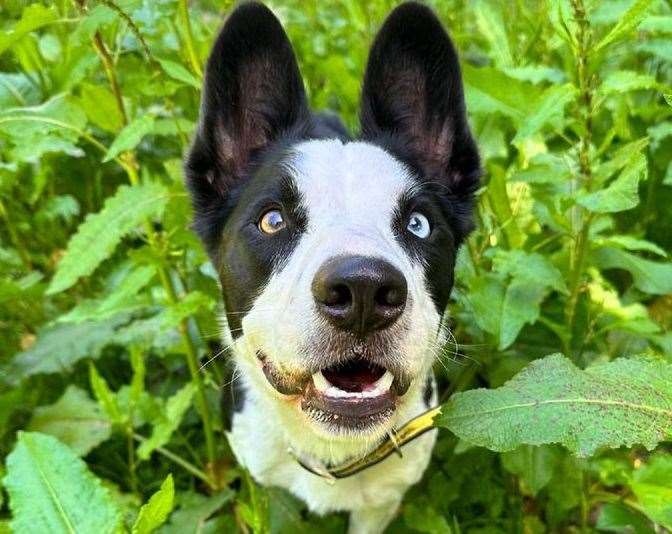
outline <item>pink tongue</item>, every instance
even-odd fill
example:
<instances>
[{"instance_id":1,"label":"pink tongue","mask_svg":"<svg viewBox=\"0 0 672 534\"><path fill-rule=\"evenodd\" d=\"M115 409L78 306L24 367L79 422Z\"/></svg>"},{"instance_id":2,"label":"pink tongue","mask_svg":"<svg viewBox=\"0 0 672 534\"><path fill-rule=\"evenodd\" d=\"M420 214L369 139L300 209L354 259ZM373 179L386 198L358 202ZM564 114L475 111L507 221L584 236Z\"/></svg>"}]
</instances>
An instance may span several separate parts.
<instances>
[{"instance_id":1,"label":"pink tongue","mask_svg":"<svg viewBox=\"0 0 672 534\"><path fill-rule=\"evenodd\" d=\"M383 376L386 370L382 367L366 361L357 359L358 360L351 360L343 364L324 369L322 373L327 380L333 385L342 390L350 392L362 392Z\"/></svg>"}]
</instances>

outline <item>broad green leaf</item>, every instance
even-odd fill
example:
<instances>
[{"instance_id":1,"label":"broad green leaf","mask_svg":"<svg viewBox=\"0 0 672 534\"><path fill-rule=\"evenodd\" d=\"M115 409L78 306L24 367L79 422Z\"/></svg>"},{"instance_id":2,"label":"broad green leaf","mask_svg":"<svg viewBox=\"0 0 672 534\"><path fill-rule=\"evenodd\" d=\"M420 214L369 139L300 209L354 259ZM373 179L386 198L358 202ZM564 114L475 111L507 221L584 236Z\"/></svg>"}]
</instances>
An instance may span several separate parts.
<instances>
[{"instance_id":1,"label":"broad green leaf","mask_svg":"<svg viewBox=\"0 0 672 534\"><path fill-rule=\"evenodd\" d=\"M71 449L79 456L84 456L94 448L111 436L111 427L110 422L97 403L92 400L86 392L71 384L58 401L51 405L39 407L35 410L31 419L26 427L28 431L52 435Z\"/></svg>"},{"instance_id":2,"label":"broad green leaf","mask_svg":"<svg viewBox=\"0 0 672 534\"><path fill-rule=\"evenodd\" d=\"M69 288L80 278L91 274L101 262L110 256L123 237L139 225L143 220L160 215L167 201L169 193L161 184L153 182L130 186L121 186L113 196L107 199L103 208L99 213L88 215L69 242L64 256L59 263L54 277L48 289L48 294L54 294Z\"/></svg>"},{"instance_id":3,"label":"broad green leaf","mask_svg":"<svg viewBox=\"0 0 672 534\"><path fill-rule=\"evenodd\" d=\"M654 243L643 239L636 238L632 236L624 235L614 235L598 241L598 245L611 246L616 246L625 250L650 252L661 257L666 257L669 255L663 249Z\"/></svg>"},{"instance_id":4,"label":"broad green leaf","mask_svg":"<svg viewBox=\"0 0 672 534\"><path fill-rule=\"evenodd\" d=\"M630 487L635 494L643 512L655 522L667 528L672 530L672 457L657 453L650 462L635 471Z\"/></svg>"},{"instance_id":5,"label":"broad green leaf","mask_svg":"<svg viewBox=\"0 0 672 534\"><path fill-rule=\"evenodd\" d=\"M568 290L562 274L547 258L537 253L528 253L522 250L508 250L499 249L493 260L493 271L498 273L505 274L517 279L527 280L531 283L554 289L559 292L567 294Z\"/></svg>"},{"instance_id":6,"label":"broad green leaf","mask_svg":"<svg viewBox=\"0 0 672 534\"><path fill-rule=\"evenodd\" d=\"M108 132L117 132L122 128L123 120L118 108L115 98L111 91L104 86L89 84L82 85L80 101L81 106L90 121L97 126Z\"/></svg>"},{"instance_id":7,"label":"broad green leaf","mask_svg":"<svg viewBox=\"0 0 672 534\"><path fill-rule=\"evenodd\" d=\"M0 36L0 54L1 54L26 35L39 28L52 23L59 17L55 7L46 8L43 4L35 3L26 7L23 12L20 20L10 29L4 29Z\"/></svg>"},{"instance_id":8,"label":"broad green leaf","mask_svg":"<svg viewBox=\"0 0 672 534\"><path fill-rule=\"evenodd\" d=\"M534 362L502 387L492 390L479 389L455 394L442 408L442 412L435 420L436 424L447 428L468 442L497 451L512 450L523 445L562 444L578 456L589 456L600 448L642 445L650 449L672 436L672 365L660 361L621 358L611 362L596 365L582 371L575 367L566 357L556 354Z\"/></svg>"},{"instance_id":9,"label":"broad green leaf","mask_svg":"<svg viewBox=\"0 0 672 534\"><path fill-rule=\"evenodd\" d=\"M78 323L89 320L103 321L120 313L131 311L147 304L147 299L138 294L152 279L156 273L156 267L152 265L142 265L133 268L117 285L112 287L108 295L101 299L90 299L84 300L67 313L58 318L58 322L73 322Z\"/></svg>"},{"instance_id":10,"label":"broad green leaf","mask_svg":"<svg viewBox=\"0 0 672 534\"><path fill-rule=\"evenodd\" d=\"M660 122L648 128L647 133L651 137L651 141L652 149L656 150L664 139L672 135L672 121L663 121L665 122Z\"/></svg>"},{"instance_id":11,"label":"broad green leaf","mask_svg":"<svg viewBox=\"0 0 672 534\"><path fill-rule=\"evenodd\" d=\"M86 125L86 116L76 99L68 95L58 94L40 105L11 108L5 109L0 112L0 137L4 135L11 140L13 147L11 154L12 160L33 162L41 158L43 154L51 152L62 152L73 157L81 157L84 153L82 149L75 144L82 135L86 135L84 129Z\"/></svg>"},{"instance_id":12,"label":"broad green leaf","mask_svg":"<svg viewBox=\"0 0 672 534\"><path fill-rule=\"evenodd\" d=\"M600 509L595 526L599 532L612 532L618 534L622 533L635 534L655 534L655 530L643 515L628 507L619 503L606 503Z\"/></svg>"},{"instance_id":13,"label":"broad green leaf","mask_svg":"<svg viewBox=\"0 0 672 534\"><path fill-rule=\"evenodd\" d=\"M650 15L644 19L640 25L640 30L655 32L672 33L672 16L666 15Z\"/></svg>"},{"instance_id":14,"label":"broad green leaf","mask_svg":"<svg viewBox=\"0 0 672 534\"><path fill-rule=\"evenodd\" d=\"M165 72L172 78L186 84L199 90L201 89L201 83L195 76L179 63L165 59L159 59L158 61Z\"/></svg>"},{"instance_id":15,"label":"broad green leaf","mask_svg":"<svg viewBox=\"0 0 672 534\"><path fill-rule=\"evenodd\" d=\"M618 171L629 165L634 165L640 157L646 156L646 150L649 143L649 139L645 137L627 144L620 147L603 162L598 167L595 172L595 180L601 184L613 175Z\"/></svg>"},{"instance_id":16,"label":"broad green leaf","mask_svg":"<svg viewBox=\"0 0 672 534\"><path fill-rule=\"evenodd\" d=\"M666 101L668 105L672 107L672 92L666 92L663 94L665 101Z\"/></svg>"},{"instance_id":17,"label":"broad green leaf","mask_svg":"<svg viewBox=\"0 0 672 534\"><path fill-rule=\"evenodd\" d=\"M112 423L121 425L125 423L126 417L121 411L115 395L111 390L105 380L98 372L94 365L90 362L89 369L89 375L91 387L98 402L105 413Z\"/></svg>"},{"instance_id":18,"label":"broad green leaf","mask_svg":"<svg viewBox=\"0 0 672 534\"><path fill-rule=\"evenodd\" d=\"M622 39L636 29L646 16L649 8L654 4L656 0L636 0L632 6L625 12L617 23L609 32L596 46L594 50L597 52L613 42Z\"/></svg>"},{"instance_id":19,"label":"broad green leaf","mask_svg":"<svg viewBox=\"0 0 672 534\"><path fill-rule=\"evenodd\" d=\"M134 149L140 143L144 137L151 132L154 126L155 118L151 115L143 115L124 127L119 133L108 150L103 160L105 162L112 160L122 152Z\"/></svg>"},{"instance_id":20,"label":"broad green leaf","mask_svg":"<svg viewBox=\"0 0 672 534\"><path fill-rule=\"evenodd\" d=\"M578 196L577 202L592 212L597 213L611 213L623 211L636 207L639 202L639 197L638 190L639 182L647 177L647 160L642 154L625 167L617 178L605 188L591 193L584 193Z\"/></svg>"},{"instance_id":21,"label":"broad green leaf","mask_svg":"<svg viewBox=\"0 0 672 534\"><path fill-rule=\"evenodd\" d=\"M532 324L537 321L540 313L540 306L548 291L545 285L535 284L526 279L514 278L507 286L501 311L499 330L499 341L498 346L499 350L503 350L512 344L525 324Z\"/></svg>"},{"instance_id":22,"label":"broad green leaf","mask_svg":"<svg viewBox=\"0 0 672 534\"><path fill-rule=\"evenodd\" d=\"M622 269L627 271L632 275L634 285L640 290L646 293L664 295L672 292L672 262L656 262L645 259L621 249L610 247L601 247L591 253L592 261L602 269Z\"/></svg>"},{"instance_id":23,"label":"broad green leaf","mask_svg":"<svg viewBox=\"0 0 672 534\"><path fill-rule=\"evenodd\" d=\"M655 78L648 74L639 73L635 71L617 71L610 74L600 86L600 92L604 94L618 93L622 93L630 91L649 89L657 89L659 85Z\"/></svg>"},{"instance_id":24,"label":"broad green leaf","mask_svg":"<svg viewBox=\"0 0 672 534\"><path fill-rule=\"evenodd\" d=\"M160 528L160 534L200 534L205 521L225 504L231 500L235 495L232 490L228 489L210 496L206 496L196 493L182 493L178 495L179 503L179 507L176 511L172 513L167 524Z\"/></svg>"},{"instance_id":25,"label":"broad green leaf","mask_svg":"<svg viewBox=\"0 0 672 534\"><path fill-rule=\"evenodd\" d=\"M429 503L422 503L422 505L417 505L412 502L404 506L404 519L407 526L411 528L415 532L419 532L427 534L452 534L452 530L446 518L436 510Z\"/></svg>"},{"instance_id":26,"label":"broad green leaf","mask_svg":"<svg viewBox=\"0 0 672 534\"><path fill-rule=\"evenodd\" d=\"M137 451L138 457L142 460L148 459L154 450L168 442L172 434L178 427L183 417L187 410L191 405L195 389L193 383L188 383L181 389L167 400L164 413L154 424L151 436L146 440L142 442Z\"/></svg>"},{"instance_id":27,"label":"broad green leaf","mask_svg":"<svg viewBox=\"0 0 672 534\"><path fill-rule=\"evenodd\" d=\"M102 323L86 322L78 324L67 324L54 326L39 333L37 340L31 348L14 356L4 370L4 378L11 383L17 383L26 377L38 374L61 373L68 373L75 363L85 358L97 358L103 348L113 337L116 328L120 323L121 319L114 319Z\"/></svg>"},{"instance_id":28,"label":"broad green leaf","mask_svg":"<svg viewBox=\"0 0 672 534\"><path fill-rule=\"evenodd\" d=\"M84 462L72 451L53 437L38 433L20 432L15 448L7 459L7 473L4 482L10 498L10 507L13 517L11 524L12 531L24 534L65 533L99 534L120 532L122 518L108 490L103 487L100 481L89 472Z\"/></svg>"},{"instance_id":29,"label":"broad green leaf","mask_svg":"<svg viewBox=\"0 0 672 534\"><path fill-rule=\"evenodd\" d=\"M526 488L532 496L536 496L551 480L560 458L560 454L556 448L547 445L537 446L528 446L526 445L511 451L504 452L502 455L502 464L508 471L518 476L525 485Z\"/></svg>"},{"instance_id":30,"label":"broad green leaf","mask_svg":"<svg viewBox=\"0 0 672 534\"><path fill-rule=\"evenodd\" d=\"M464 64L463 69L467 106L470 113L486 115L497 112L501 113L516 120L522 119L529 111L530 105L537 100L541 92L536 86L515 79L508 76L496 69L487 67L477 68Z\"/></svg>"},{"instance_id":31,"label":"broad green leaf","mask_svg":"<svg viewBox=\"0 0 672 534\"><path fill-rule=\"evenodd\" d=\"M489 274L477 277L471 283L466 297L472 309L472 316L480 328L498 337L500 329L500 321L506 288L500 279Z\"/></svg>"},{"instance_id":32,"label":"broad green leaf","mask_svg":"<svg viewBox=\"0 0 672 534\"><path fill-rule=\"evenodd\" d=\"M166 520L173 508L175 495L173 479L170 473L162 484L159 490L151 496L148 502L141 507L137 518L132 528L132 534L150 534L160 527Z\"/></svg>"},{"instance_id":33,"label":"broad green leaf","mask_svg":"<svg viewBox=\"0 0 672 534\"><path fill-rule=\"evenodd\" d=\"M532 105L529 113L522 119L521 124L512 142L516 145L520 145L524 141L541 130L543 126L556 120L562 117L565 106L572 101L576 92L575 88L570 84L567 84L547 89L536 104Z\"/></svg>"}]
</instances>

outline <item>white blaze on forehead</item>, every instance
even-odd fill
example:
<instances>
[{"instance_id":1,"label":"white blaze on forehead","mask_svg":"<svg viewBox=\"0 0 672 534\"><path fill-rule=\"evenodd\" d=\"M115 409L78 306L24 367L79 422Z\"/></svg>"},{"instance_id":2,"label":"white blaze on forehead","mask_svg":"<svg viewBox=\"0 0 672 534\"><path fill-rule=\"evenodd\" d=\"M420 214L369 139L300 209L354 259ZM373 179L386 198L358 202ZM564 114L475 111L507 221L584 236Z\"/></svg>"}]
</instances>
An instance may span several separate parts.
<instances>
[{"instance_id":1,"label":"white blaze on forehead","mask_svg":"<svg viewBox=\"0 0 672 534\"><path fill-rule=\"evenodd\" d=\"M364 142L343 143L338 140L317 140L301 143L295 147L291 164L295 180L302 197L302 202L308 213L308 233L315 233L329 229L333 232L345 229L373 237L376 232L390 237L393 217L401 195L411 187L413 183L408 171L403 164L381 148Z\"/></svg>"}]
</instances>

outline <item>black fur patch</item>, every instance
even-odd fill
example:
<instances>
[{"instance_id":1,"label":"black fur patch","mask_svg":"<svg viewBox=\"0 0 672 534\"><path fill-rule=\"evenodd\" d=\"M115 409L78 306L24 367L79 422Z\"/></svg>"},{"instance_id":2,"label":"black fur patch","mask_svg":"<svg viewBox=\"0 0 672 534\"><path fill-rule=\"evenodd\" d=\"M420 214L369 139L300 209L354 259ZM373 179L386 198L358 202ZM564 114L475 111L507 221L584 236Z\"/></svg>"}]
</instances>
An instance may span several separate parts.
<instances>
[{"instance_id":1,"label":"black fur patch","mask_svg":"<svg viewBox=\"0 0 672 534\"><path fill-rule=\"evenodd\" d=\"M434 392L434 383L433 385L434 380L431 372L427 378L427 379L423 393L423 401L426 407L429 408L431 407L431 403Z\"/></svg>"}]
</instances>

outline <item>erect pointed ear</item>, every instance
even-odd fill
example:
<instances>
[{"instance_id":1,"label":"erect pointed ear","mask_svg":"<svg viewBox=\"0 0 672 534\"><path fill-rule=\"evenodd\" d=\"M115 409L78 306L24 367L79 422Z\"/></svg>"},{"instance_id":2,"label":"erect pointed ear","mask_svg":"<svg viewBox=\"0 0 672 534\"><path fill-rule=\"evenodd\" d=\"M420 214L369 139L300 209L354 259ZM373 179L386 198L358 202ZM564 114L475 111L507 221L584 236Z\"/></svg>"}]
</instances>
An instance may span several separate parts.
<instances>
[{"instance_id":1,"label":"erect pointed ear","mask_svg":"<svg viewBox=\"0 0 672 534\"><path fill-rule=\"evenodd\" d=\"M467 123L462 82L457 54L446 32L433 12L426 6L412 2L397 7L387 18L373 43L364 80L361 107L362 138L369 140L387 138L398 143L408 157L417 163L424 178L444 184L458 197L468 197L477 189L480 170L478 153Z\"/></svg>"},{"instance_id":2,"label":"erect pointed ear","mask_svg":"<svg viewBox=\"0 0 672 534\"><path fill-rule=\"evenodd\" d=\"M258 2L243 3L232 12L216 40L207 63L201 105L199 128L186 164L189 185L194 195L197 210L208 195L223 196L235 181L244 177L254 154L282 135L299 128L308 116L308 111L303 84L291 45L279 21L268 8Z\"/></svg>"}]
</instances>

